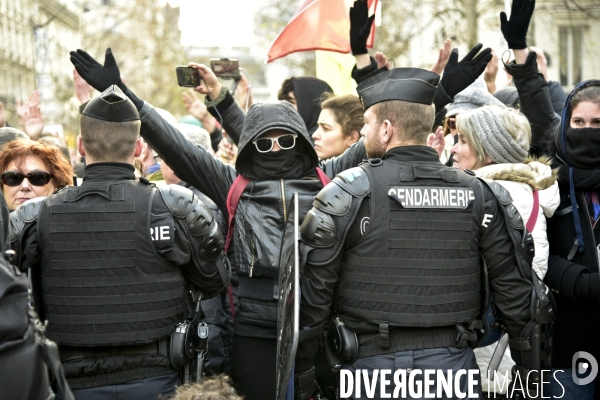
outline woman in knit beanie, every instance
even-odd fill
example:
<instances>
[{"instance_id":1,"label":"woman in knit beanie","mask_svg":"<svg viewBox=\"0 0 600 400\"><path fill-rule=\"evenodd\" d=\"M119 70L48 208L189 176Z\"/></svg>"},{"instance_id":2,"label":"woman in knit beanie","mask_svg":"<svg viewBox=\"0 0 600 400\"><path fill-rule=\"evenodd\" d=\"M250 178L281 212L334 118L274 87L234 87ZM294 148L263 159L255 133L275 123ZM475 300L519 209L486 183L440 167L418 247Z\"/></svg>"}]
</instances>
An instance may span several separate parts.
<instances>
[{"instance_id":1,"label":"woman in knit beanie","mask_svg":"<svg viewBox=\"0 0 600 400\"><path fill-rule=\"evenodd\" d=\"M549 246L546 234L546 219L551 217L559 204L557 177L550 165L549 159L532 159L528 155L531 139L531 128L528 120L515 109L490 105L486 106L458 115L456 121L459 138L458 142L451 150L454 156L454 166L463 169L473 170L477 176L495 181L503 186L511 195L513 202L525 224L537 214L532 234L535 246L535 256L531 266L542 280L548 268ZM499 394L505 393L506 389L502 390L499 385L493 387L487 376L488 365L496 345L492 345L475 349L476 358L480 368L482 380L482 391ZM513 363L509 355L505 353L499 368L497 383L504 382L504 376L510 373Z\"/></svg>"}]
</instances>

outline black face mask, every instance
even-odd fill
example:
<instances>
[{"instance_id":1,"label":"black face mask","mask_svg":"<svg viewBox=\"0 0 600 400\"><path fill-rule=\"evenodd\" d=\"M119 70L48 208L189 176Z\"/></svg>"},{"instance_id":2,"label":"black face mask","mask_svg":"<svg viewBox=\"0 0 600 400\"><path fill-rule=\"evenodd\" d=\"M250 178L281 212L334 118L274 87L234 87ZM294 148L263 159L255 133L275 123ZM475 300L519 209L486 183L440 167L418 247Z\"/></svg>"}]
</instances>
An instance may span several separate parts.
<instances>
[{"instance_id":1,"label":"black face mask","mask_svg":"<svg viewBox=\"0 0 600 400\"><path fill-rule=\"evenodd\" d=\"M305 154L301 151L301 144L297 142L295 147L288 150L272 151L265 153L260 153L254 149L252 160L252 171L256 179L262 180L283 179L299 179L306 175L311 168L310 163L310 157Z\"/></svg>"},{"instance_id":2,"label":"black face mask","mask_svg":"<svg viewBox=\"0 0 600 400\"><path fill-rule=\"evenodd\" d=\"M566 147L565 151L572 166L579 169L594 170L600 169L600 128L574 128L568 127L566 131Z\"/></svg>"}]
</instances>

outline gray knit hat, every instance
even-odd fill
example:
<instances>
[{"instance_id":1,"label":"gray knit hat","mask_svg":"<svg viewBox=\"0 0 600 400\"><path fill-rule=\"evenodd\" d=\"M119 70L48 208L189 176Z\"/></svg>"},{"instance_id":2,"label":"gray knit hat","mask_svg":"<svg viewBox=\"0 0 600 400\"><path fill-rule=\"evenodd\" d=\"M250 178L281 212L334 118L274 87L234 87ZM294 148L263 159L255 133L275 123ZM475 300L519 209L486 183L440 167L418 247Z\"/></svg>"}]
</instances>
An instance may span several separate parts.
<instances>
[{"instance_id":1,"label":"gray knit hat","mask_svg":"<svg viewBox=\"0 0 600 400\"><path fill-rule=\"evenodd\" d=\"M187 123L177 123L176 127L186 138L197 145L202 146L206 151L212 152L212 148L210 134L204 129L196 125L192 125Z\"/></svg>"},{"instance_id":2,"label":"gray knit hat","mask_svg":"<svg viewBox=\"0 0 600 400\"><path fill-rule=\"evenodd\" d=\"M502 105L502 103L489 93L485 82L481 77L461 92L455 95L454 102L449 104L447 107L446 117L452 117L465 112L470 111L488 104Z\"/></svg>"},{"instance_id":3,"label":"gray knit hat","mask_svg":"<svg viewBox=\"0 0 600 400\"><path fill-rule=\"evenodd\" d=\"M478 136L485 151L494 163L521 163L525 161L529 152L516 142L510 132L505 128L501 111L507 107L503 106L487 106L478 108L461 115L460 118L468 120L475 129Z\"/></svg>"}]
</instances>

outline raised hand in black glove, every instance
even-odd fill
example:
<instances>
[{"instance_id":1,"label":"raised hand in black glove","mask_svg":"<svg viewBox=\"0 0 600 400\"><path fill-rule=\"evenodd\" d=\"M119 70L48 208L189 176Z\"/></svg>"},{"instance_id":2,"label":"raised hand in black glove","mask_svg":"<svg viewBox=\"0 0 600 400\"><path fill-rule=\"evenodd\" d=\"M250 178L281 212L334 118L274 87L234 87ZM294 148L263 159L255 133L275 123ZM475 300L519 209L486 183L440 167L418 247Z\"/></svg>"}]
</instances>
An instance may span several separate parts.
<instances>
[{"instance_id":1,"label":"raised hand in black glove","mask_svg":"<svg viewBox=\"0 0 600 400\"><path fill-rule=\"evenodd\" d=\"M535 7L535 0L513 0L511 10L510 20L508 20L505 12L500 13L501 30L506 41L510 49L523 49L527 48L526 39L528 29Z\"/></svg>"},{"instance_id":2,"label":"raised hand in black glove","mask_svg":"<svg viewBox=\"0 0 600 400\"><path fill-rule=\"evenodd\" d=\"M352 54L355 55L368 54L367 47L367 42L375 16L373 14L370 18L368 15L369 10L367 0L356 0L350 10L350 42Z\"/></svg>"},{"instance_id":3,"label":"raised hand in black glove","mask_svg":"<svg viewBox=\"0 0 600 400\"><path fill-rule=\"evenodd\" d=\"M107 48L105 55L105 59L104 66L99 63L85 51L80 49L70 52L70 59L80 76L95 89L101 92L105 90L111 85L117 85L121 90L125 91L125 86L121 80L120 72L110 48Z\"/></svg>"},{"instance_id":4,"label":"raised hand in black glove","mask_svg":"<svg viewBox=\"0 0 600 400\"><path fill-rule=\"evenodd\" d=\"M139 112L143 106L143 101L136 96L122 81L120 76L120 72L110 48L105 51L105 59L104 66L99 63L85 51L80 49L70 52L70 59L80 76L91 86L98 91L102 92L112 85L117 85L129 98L134 104Z\"/></svg>"},{"instance_id":5,"label":"raised hand in black glove","mask_svg":"<svg viewBox=\"0 0 600 400\"><path fill-rule=\"evenodd\" d=\"M453 98L457 94L473 83L484 71L488 62L492 59L491 49L487 48L479 53L483 45L479 42L459 63L458 58L458 49L453 49L448 62L444 69L442 78L440 83L447 95Z\"/></svg>"}]
</instances>

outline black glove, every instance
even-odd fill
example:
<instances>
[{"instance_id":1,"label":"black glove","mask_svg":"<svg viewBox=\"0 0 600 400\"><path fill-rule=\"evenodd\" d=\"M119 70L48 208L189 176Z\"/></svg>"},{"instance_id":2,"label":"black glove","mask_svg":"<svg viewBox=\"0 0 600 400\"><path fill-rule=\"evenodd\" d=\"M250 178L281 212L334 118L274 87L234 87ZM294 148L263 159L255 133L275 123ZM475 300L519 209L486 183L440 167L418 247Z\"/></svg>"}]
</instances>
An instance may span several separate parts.
<instances>
[{"instance_id":1,"label":"black glove","mask_svg":"<svg viewBox=\"0 0 600 400\"><path fill-rule=\"evenodd\" d=\"M375 15L368 17L368 5L367 0L356 0L353 7L350 8L350 43L352 54L355 55L368 54L367 47L367 42Z\"/></svg>"},{"instance_id":2,"label":"black glove","mask_svg":"<svg viewBox=\"0 0 600 400\"><path fill-rule=\"evenodd\" d=\"M79 49L75 52L70 52L70 59L80 76L95 89L101 92L105 91L110 85L117 85L121 90L125 91L125 86L121 80L120 72L110 48L107 48L105 55L104 67L83 50Z\"/></svg>"},{"instance_id":3,"label":"black glove","mask_svg":"<svg viewBox=\"0 0 600 400\"><path fill-rule=\"evenodd\" d=\"M319 398L320 389L315 379L315 369L313 365L310 370L303 372L294 374L294 400L309 400L313 398Z\"/></svg>"},{"instance_id":4,"label":"black glove","mask_svg":"<svg viewBox=\"0 0 600 400\"><path fill-rule=\"evenodd\" d=\"M80 76L91 86L98 91L102 92L112 85L117 85L134 104L139 112L143 106L143 101L136 96L122 81L120 76L120 72L114 57L110 48L105 51L105 61L103 66L87 53L83 50L79 49L75 52L70 52L70 59Z\"/></svg>"},{"instance_id":5,"label":"black glove","mask_svg":"<svg viewBox=\"0 0 600 400\"><path fill-rule=\"evenodd\" d=\"M453 49L448 62L443 72L443 76L440 83L447 95L452 98L473 83L484 71L488 62L492 59L491 49L487 48L482 51L475 57L475 56L481 49L483 45L479 43L458 63L458 49Z\"/></svg>"},{"instance_id":6,"label":"black glove","mask_svg":"<svg viewBox=\"0 0 600 400\"><path fill-rule=\"evenodd\" d=\"M501 12L500 15L501 30L506 41L510 49L527 49L526 38L529 25L535 6L535 0L513 0L511 10L510 20L508 20L505 12Z\"/></svg>"}]
</instances>

